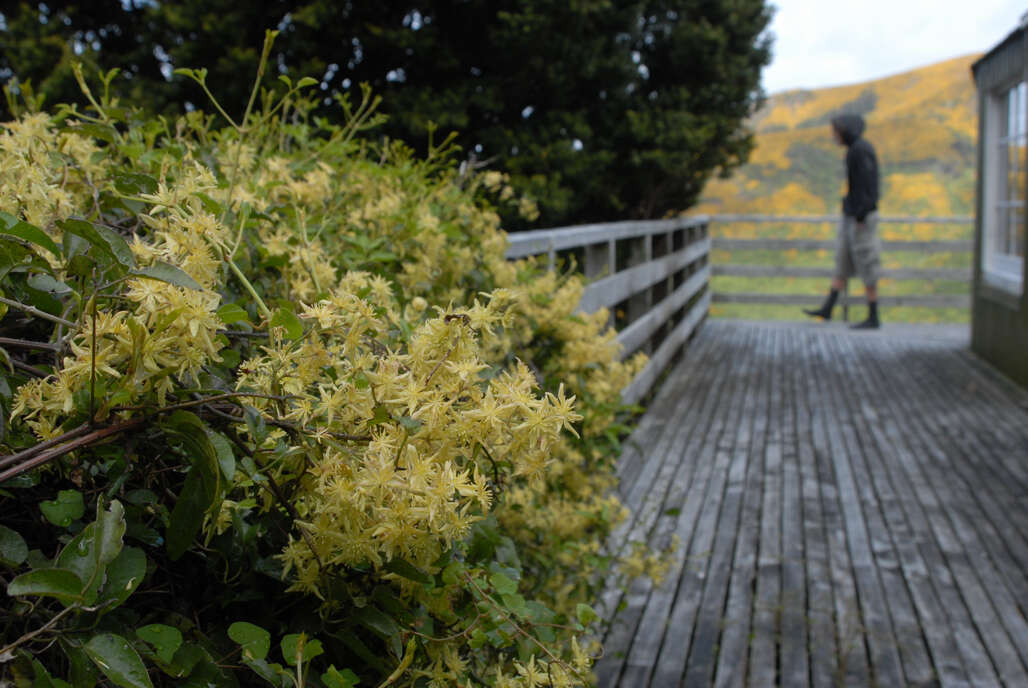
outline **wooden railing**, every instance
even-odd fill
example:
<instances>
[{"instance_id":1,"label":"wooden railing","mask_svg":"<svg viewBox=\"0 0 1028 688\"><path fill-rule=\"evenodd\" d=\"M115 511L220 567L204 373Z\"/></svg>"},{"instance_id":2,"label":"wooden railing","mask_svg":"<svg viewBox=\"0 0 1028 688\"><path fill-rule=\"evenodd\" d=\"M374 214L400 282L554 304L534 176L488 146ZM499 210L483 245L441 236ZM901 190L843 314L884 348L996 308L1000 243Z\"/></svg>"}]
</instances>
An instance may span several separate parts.
<instances>
[{"instance_id":1,"label":"wooden railing","mask_svg":"<svg viewBox=\"0 0 1028 688\"><path fill-rule=\"evenodd\" d=\"M836 224L838 216L815 216L714 215L676 218L668 220L606 223L514 233L509 236L508 259L546 254L550 270L565 260L576 265L591 282L587 285L578 309L591 313L602 307L610 308L624 358L641 349L649 355L649 363L621 393L625 403L636 403L644 397L709 311L711 303L790 305L814 305L824 293L775 293L767 291L726 292L710 290L712 275L757 278L831 278L834 272L830 258L835 248L835 239L710 238L711 227L732 223ZM895 295L886 292L879 298L883 305L969 309L970 298L971 261L964 267L908 267L883 270L883 278L894 280L944 281L968 284L967 293ZM923 241L895 240L882 242L885 256L897 252L942 253L970 253L973 249L971 239ZM728 263L710 265L711 249L732 252L761 250L782 254L779 260L754 264ZM972 218L899 217L891 216L879 218L880 231L888 226L929 224L970 226ZM829 251L824 266L801 266L789 264L785 251ZM863 301L862 295L842 295L843 318L849 305Z\"/></svg>"},{"instance_id":2,"label":"wooden railing","mask_svg":"<svg viewBox=\"0 0 1028 688\"><path fill-rule=\"evenodd\" d=\"M823 278L827 281L833 276L832 257L836 243L833 239L730 238L714 237L713 250L729 250L733 255L741 251L771 251L782 254L781 259L760 264L718 263L713 266L713 276L784 278ZM884 288L879 299L883 306L905 306L970 309L971 260L967 260L965 267L940 267L926 268L906 267L883 270L883 279L899 281L946 281L966 284L966 291L958 294L893 294ZM824 294L820 291L808 294L789 294L764 291L727 292L718 289L715 282L714 303L814 306ZM908 240L887 240L882 242L883 256L887 257L898 252L928 254L971 254L974 243L969 239L920 241ZM715 215L707 218L717 235L717 226L742 223L790 225L805 224L836 224L840 219L836 216ZM967 217L914 217L888 216L879 218L879 233L893 225L952 225L970 227L974 219ZM784 254L789 251L829 251L829 257L823 267L790 265ZM853 295L844 294L841 300L844 320L849 305L864 302L859 286Z\"/></svg>"},{"instance_id":3,"label":"wooden railing","mask_svg":"<svg viewBox=\"0 0 1028 688\"><path fill-rule=\"evenodd\" d=\"M710 279L708 220L703 217L654 221L605 223L511 234L507 257L511 259L535 255L547 255L550 268L555 268L559 260L571 258L591 281L586 288L579 307L582 312L593 312L604 306L612 311L612 324L617 328L624 358L641 349L649 355L649 363L621 393L625 403L636 403L644 397L709 311L711 299L708 287Z\"/></svg>"}]
</instances>

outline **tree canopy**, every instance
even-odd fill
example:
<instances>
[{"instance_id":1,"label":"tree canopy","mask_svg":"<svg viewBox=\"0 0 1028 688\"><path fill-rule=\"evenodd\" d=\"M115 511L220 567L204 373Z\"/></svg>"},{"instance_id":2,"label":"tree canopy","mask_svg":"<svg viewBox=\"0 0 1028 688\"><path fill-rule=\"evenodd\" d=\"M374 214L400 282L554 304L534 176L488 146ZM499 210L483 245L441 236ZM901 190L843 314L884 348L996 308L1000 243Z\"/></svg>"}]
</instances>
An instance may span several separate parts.
<instances>
[{"instance_id":1,"label":"tree canopy","mask_svg":"<svg viewBox=\"0 0 1028 688\"><path fill-rule=\"evenodd\" d=\"M770 61L769 8L765 0L434 0L411 2L304 0L129 2L86 3L79 1L19 5L5 12L0 33L0 79L29 80L50 103L79 97L70 66L74 59L101 69L121 68L111 88L158 111L176 111L205 99L195 82L172 75L173 68L207 67L209 85L227 105L241 112L248 94L247 67L255 63L265 28L281 30L266 79L270 87L279 75L318 77L326 100L366 82L382 97L389 121L380 132L425 151L434 124L442 135L456 130L464 155L510 173L514 186L538 201L543 225L658 216L692 205L711 173L729 171L746 160L754 142L744 123L761 100L760 69Z\"/></svg>"}]
</instances>

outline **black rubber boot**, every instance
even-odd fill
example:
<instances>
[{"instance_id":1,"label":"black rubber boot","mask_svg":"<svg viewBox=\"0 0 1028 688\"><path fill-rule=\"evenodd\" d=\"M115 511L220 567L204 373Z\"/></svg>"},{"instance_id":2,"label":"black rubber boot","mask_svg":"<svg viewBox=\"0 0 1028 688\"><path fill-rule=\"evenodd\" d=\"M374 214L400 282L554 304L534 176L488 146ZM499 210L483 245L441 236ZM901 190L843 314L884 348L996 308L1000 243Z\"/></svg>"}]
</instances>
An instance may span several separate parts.
<instances>
[{"instance_id":1,"label":"black rubber boot","mask_svg":"<svg viewBox=\"0 0 1028 688\"><path fill-rule=\"evenodd\" d=\"M852 326L852 329L857 330L877 329L880 328L880 322L878 312L878 305L876 301L871 301L868 305L868 317L862 322Z\"/></svg>"},{"instance_id":2,"label":"black rubber boot","mask_svg":"<svg viewBox=\"0 0 1028 688\"><path fill-rule=\"evenodd\" d=\"M831 320L833 308L838 298L839 291L835 289L831 289L829 294L826 300L820 308L815 310L807 309L803 309L804 314L814 317L819 317L827 321Z\"/></svg>"}]
</instances>

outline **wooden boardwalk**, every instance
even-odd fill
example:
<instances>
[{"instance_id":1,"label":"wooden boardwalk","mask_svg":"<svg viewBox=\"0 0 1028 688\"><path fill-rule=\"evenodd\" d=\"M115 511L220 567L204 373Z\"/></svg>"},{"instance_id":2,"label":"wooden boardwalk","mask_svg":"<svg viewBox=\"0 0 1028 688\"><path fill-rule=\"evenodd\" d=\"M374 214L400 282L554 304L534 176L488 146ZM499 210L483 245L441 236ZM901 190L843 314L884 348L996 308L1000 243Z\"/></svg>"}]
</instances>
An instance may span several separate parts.
<instances>
[{"instance_id":1,"label":"wooden boardwalk","mask_svg":"<svg viewBox=\"0 0 1028 688\"><path fill-rule=\"evenodd\" d=\"M784 325L708 320L666 381L626 447L620 466L622 495L633 514L615 534L610 547L621 551L635 540L663 548L676 535L681 541L661 586L640 579L626 592L610 586L600 606L623 609L605 639L606 656L595 666L601 688L704 686L1028 686L1028 394L1005 380L944 331L887 329L880 333L854 333L835 325Z\"/></svg>"}]
</instances>

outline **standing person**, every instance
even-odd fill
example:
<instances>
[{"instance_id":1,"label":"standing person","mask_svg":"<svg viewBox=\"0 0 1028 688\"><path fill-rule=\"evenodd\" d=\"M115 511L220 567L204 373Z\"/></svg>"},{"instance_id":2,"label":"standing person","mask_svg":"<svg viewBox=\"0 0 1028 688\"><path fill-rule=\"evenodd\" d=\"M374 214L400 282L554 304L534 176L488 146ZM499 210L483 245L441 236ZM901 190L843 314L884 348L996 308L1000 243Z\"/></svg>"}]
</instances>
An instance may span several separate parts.
<instances>
[{"instance_id":1,"label":"standing person","mask_svg":"<svg viewBox=\"0 0 1028 688\"><path fill-rule=\"evenodd\" d=\"M839 227L835 263L835 274L828 297L818 310L804 309L805 314L829 320L840 291L844 288L849 277L856 275L864 282L869 311L866 319L852 328L857 329L875 329L880 327L877 298L877 283L880 271L880 244L877 234L879 187L879 174L877 157L873 147L863 136L865 121L858 115L840 115L831 120L833 135L837 143L846 146L847 193L842 202L843 216Z\"/></svg>"}]
</instances>

